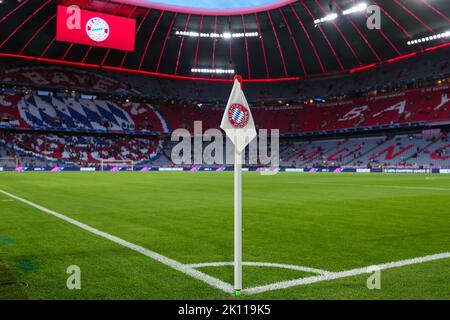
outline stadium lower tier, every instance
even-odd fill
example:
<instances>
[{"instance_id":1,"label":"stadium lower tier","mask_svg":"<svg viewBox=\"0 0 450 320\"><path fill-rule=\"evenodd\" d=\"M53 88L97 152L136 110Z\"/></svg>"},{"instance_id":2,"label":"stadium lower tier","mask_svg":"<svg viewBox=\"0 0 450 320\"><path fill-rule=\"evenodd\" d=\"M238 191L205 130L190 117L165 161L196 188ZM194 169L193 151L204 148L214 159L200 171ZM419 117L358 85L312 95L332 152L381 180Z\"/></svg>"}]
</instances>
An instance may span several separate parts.
<instances>
[{"instance_id":1,"label":"stadium lower tier","mask_svg":"<svg viewBox=\"0 0 450 320\"><path fill-rule=\"evenodd\" d=\"M228 163L208 163L198 164L188 161L176 166L171 159L174 143L156 138L129 136L102 136L41 133L21 133L8 131L0 133L0 167L5 168L28 167L71 167L78 168L99 167L104 165L108 168L115 167L126 169L150 167L186 167L190 168L206 166L218 168L226 167ZM386 135L373 137L362 137L308 141L280 139L279 155L271 154L270 156L279 158L279 162L271 161L284 168L439 168L443 169L450 168L450 141L447 133L441 133L439 129L434 131L417 134ZM233 150L224 146L224 159L233 159L232 154ZM259 162L250 166L268 167ZM249 164L249 152L247 152L246 164Z\"/></svg>"},{"instance_id":2,"label":"stadium lower tier","mask_svg":"<svg viewBox=\"0 0 450 320\"><path fill-rule=\"evenodd\" d=\"M65 96L47 96L43 94L7 93L0 93L0 128L68 131L72 132L123 133L168 133L178 128L194 131L194 121L202 121L202 129L218 128L224 111L224 107L194 107L190 105L165 104L156 106L144 103L138 103L82 99ZM306 135L375 129L394 127L409 127L423 125L450 123L450 85L406 91L384 96L371 97L336 103L290 106L282 105L253 108L252 113L259 129L279 129L281 134L302 136Z\"/></svg>"},{"instance_id":3,"label":"stadium lower tier","mask_svg":"<svg viewBox=\"0 0 450 320\"><path fill-rule=\"evenodd\" d=\"M139 164L144 162L155 161L159 157L163 142L155 138L108 137L90 136L45 134L9 133L0 133L0 164L3 160L3 166L11 165L12 159L17 159L17 164L21 166L58 166L62 165L69 166L100 166L102 162L106 164L116 162L116 165L124 165L128 163Z\"/></svg>"},{"instance_id":4,"label":"stadium lower tier","mask_svg":"<svg viewBox=\"0 0 450 320\"><path fill-rule=\"evenodd\" d=\"M388 135L384 136L342 139L322 140L303 142L282 142L281 148L281 165L288 167L304 167L308 168L317 167L331 167L376 168L385 167L408 168L450 168L450 142L447 134L441 134L433 136L428 136L421 134L412 134L408 135Z\"/></svg>"}]
</instances>

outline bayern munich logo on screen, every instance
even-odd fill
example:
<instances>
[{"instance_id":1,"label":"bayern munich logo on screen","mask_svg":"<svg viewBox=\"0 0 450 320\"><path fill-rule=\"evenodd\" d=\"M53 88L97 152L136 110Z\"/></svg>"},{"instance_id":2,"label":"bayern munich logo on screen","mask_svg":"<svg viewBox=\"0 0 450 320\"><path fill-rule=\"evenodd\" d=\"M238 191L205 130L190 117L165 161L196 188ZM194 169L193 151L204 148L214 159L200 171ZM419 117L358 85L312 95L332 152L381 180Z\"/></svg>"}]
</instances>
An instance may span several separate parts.
<instances>
[{"instance_id":1,"label":"bayern munich logo on screen","mask_svg":"<svg viewBox=\"0 0 450 320\"><path fill-rule=\"evenodd\" d=\"M110 29L108 23L103 19L102 18L94 17L94 18L89 19L86 25L86 32L90 39L97 42L101 42L107 39L110 33Z\"/></svg>"},{"instance_id":2,"label":"bayern munich logo on screen","mask_svg":"<svg viewBox=\"0 0 450 320\"><path fill-rule=\"evenodd\" d=\"M232 126L236 128L242 128L246 126L249 120L249 113L248 109L244 106L240 104L232 104L228 111L228 118Z\"/></svg>"}]
</instances>

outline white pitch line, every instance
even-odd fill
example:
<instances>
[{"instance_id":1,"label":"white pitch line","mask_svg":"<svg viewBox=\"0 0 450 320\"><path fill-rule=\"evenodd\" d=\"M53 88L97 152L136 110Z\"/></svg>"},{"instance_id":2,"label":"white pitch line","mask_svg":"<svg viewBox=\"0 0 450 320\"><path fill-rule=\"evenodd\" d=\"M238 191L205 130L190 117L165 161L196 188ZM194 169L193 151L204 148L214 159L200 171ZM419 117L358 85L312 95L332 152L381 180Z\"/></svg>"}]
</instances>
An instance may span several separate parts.
<instances>
[{"instance_id":1,"label":"white pitch line","mask_svg":"<svg viewBox=\"0 0 450 320\"><path fill-rule=\"evenodd\" d=\"M362 268L358 268L339 272L335 272L323 275L309 277L286 281L255 287L242 290L242 293L253 294L282 289L325 281L327 281L364 274L372 273L375 270L383 270L410 265L423 263L431 261L450 258L450 251L442 253L409 259L386 263L378 265L374 265Z\"/></svg>"},{"instance_id":2,"label":"white pitch line","mask_svg":"<svg viewBox=\"0 0 450 320\"><path fill-rule=\"evenodd\" d=\"M0 202L12 202L15 200L0 200Z\"/></svg>"},{"instance_id":3,"label":"white pitch line","mask_svg":"<svg viewBox=\"0 0 450 320\"><path fill-rule=\"evenodd\" d=\"M324 275L332 273L325 270L307 267L295 265L283 264L276 263L260 262L245 262L241 263L245 266L266 267L280 268L293 270ZM212 262L208 263L203 263L189 264L188 266L193 268L212 267L233 266L235 262Z\"/></svg>"},{"instance_id":4,"label":"white pitch line","mask_svg":"<svg viewBox=\"0 0 450 320\"><path fill-rule=\"evenodd\" d=\"M194 269L194 267L211 266L218 266L223 262L215 263L203 263L186 265L155 252L122 239L97 229L73 219L17 196L0 189L0 193L58 218L89 232L104 238L142 254L176 270L190 276L227 293L233 293L233 286L225 282ZM244 289L242 293L249 294L253 294L282 289L325 281L327 281L364 274L371 273L374 269L381 270L405 266L443 259L450 258L450 252L446 252L437 254L421 257L365 267L338 272L330 272L323 270L298 266L291 266L301 271L312 270L323 272L320 275L292 280L279 282L271 284ZM247 265L263 266L262 264L269 267L278 266L285 268L287 265L268 263L258 263L246 262Z\"/></svg>"},{"instance_id":5,"label":"white pitch line","mask_svg":"<svg viewBox=\"0 0 450 320\"><path fill-rule=\"evenodd\" d=\"M150 250L117 237L80 222L55 211L51 210L2 190L0 188L0 193L37 209L41 211L56 217L80 228L91 233L99 236L144 255L161 263L194 278L202 281L213 287L221 290L227 293L233 293L234 289L231 285L223 281L196 270L189 266Z\"/></svg>"}]
</instances>

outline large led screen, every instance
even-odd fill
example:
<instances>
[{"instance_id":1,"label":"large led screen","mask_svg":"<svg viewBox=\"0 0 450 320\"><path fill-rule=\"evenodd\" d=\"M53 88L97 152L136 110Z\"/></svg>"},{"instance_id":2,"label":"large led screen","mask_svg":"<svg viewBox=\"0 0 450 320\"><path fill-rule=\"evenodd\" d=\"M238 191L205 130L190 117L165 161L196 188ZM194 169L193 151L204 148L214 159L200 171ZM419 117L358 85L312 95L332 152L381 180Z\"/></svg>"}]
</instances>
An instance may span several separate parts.
<instances>
[{"instance_id":1,"label":"large led screen","mask_svg":"<svg viewBox=\"0 0 450 320\"><path fill-rule=\"evenodd\" d=\"M117 16L78 9L77 7L70 7L58 6L57 11L57 25L56 40L66 42L124 50L129 51L134 51L135 45L135 36L136 20Z\"/></svg>"}]
</instances>

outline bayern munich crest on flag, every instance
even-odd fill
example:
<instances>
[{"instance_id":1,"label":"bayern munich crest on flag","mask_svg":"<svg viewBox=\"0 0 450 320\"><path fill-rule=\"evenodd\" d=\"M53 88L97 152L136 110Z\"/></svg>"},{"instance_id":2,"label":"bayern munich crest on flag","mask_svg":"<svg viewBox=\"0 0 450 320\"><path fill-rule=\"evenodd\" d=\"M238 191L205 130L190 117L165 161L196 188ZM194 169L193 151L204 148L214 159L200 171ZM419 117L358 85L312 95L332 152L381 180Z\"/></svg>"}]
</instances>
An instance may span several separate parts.
<instances>
[{"instance_id":1,"label":"bayern munich crest on flag","mask_svg":"<svg viewBox=\"0 0 450 320\"><path fill-rule=\"evenodd\" d=\"M231 106L228 111L228 118L231 124L234 128L242 128L246 126L249 120L249 113L248 109L244 106L240 104L237 103L232 105Z\"/></svg>"},{"instance_id":2,"label":"bayern munich crest on flag","mask_svg":"<svg viewBox=\"0 0 450 320\"><path fill-rule=\"evenodd\" d=\"M250 108L242 90L242 86L239 79L235 78L231 93L222 117L220 128L224 130L227 136L233 143L238 153L245 149L245 148L257 135L255 126Z\"/></svg>"}]
</instances>

